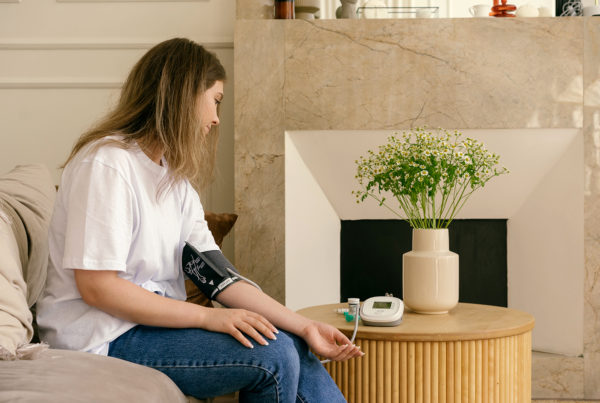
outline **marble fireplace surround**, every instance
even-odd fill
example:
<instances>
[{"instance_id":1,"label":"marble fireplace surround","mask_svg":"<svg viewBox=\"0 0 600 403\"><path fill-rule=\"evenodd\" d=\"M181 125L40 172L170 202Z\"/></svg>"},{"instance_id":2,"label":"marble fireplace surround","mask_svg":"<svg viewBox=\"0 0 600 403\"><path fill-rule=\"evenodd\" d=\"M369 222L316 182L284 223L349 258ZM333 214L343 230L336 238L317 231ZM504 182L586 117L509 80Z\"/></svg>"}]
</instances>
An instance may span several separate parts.
<instances>
[{"instance_id":1,"label":"marble fireplace surround","mask_svg":"<svg viewBox=\"0 0 600 403\"><path fill-rule=\"evenodd\" d=\"M600 309L600 196L599 166L600 160L600 18L548 18L501 20L489 19L280 21L246 19L238 1L235 44L235 205L237 214L235 256L238 266L279 301L285 301L285 187L284 179L285 132L300 130L398 130L421 125L468 129L579 129L583 132L584 155L584 245L585 273L583 290L584 306L583 357L534 354L533 393L536 398L600 399L600 318L596 317Z\"/></svg>"}]
</instances>

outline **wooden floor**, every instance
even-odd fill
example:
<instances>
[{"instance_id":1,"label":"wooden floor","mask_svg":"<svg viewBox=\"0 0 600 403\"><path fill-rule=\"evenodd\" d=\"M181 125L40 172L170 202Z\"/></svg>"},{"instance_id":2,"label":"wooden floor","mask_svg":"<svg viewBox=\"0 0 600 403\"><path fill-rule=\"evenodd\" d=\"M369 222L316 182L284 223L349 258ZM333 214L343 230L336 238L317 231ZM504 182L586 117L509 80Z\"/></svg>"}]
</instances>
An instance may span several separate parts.
<instances>
[{"instance_id":1,"label":"wooden floor","mask_svg":"<svg viewBox=\"0 0 600 403\"><path fill-rule=\"evenodd\" d=\"M600 403L600 400L567 400L537 399L533 399L531 403L592 403L596 402ZM224 396L216 398L211 402L215 403L238 403L238 398L236 393L232 395ZM201 402L194 399L195 400L190 399L190 403Z\"/></svg>"},{"instance_id":2,"label":"wooden floor","mask_svg":"<svg viewBox=\"0 0 600 403\"><path fill-rule=\"evenodd\" d=\"M562 399L558 400L546 399L534 399L533 398L532 403L587 403L600 402L600 400L574 400Z\"/></svg>"},{"instance_id":3,"label":"wooden floor","mask_svg":"<svg viewBox=\"0 0 600 403\"><path fill-rule=\"evenodd\" d=\"M564 400L532 399L532 403L592 403L596 402L600 403L600 400ZM237 403L238 399L236 395L228 395L230 396L225 396L214 399L212 402L217 403ZM193 400L191 403L195 403Z\"/></svg>"}]
</instances>

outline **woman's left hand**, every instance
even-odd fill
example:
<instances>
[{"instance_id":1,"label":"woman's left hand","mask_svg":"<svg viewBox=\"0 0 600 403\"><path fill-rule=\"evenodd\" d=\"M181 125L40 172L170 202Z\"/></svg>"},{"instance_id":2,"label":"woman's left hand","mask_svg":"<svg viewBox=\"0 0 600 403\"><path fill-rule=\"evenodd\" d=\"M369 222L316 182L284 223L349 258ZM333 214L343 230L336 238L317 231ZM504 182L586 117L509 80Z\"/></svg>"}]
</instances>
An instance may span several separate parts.
<instances>
[{"instance_id":1,"label":"woman's left hand","mask_svg":"<svg viewBox=\"0 0 600 403\"><path fill-rule=\"evenodd\" d=\"M336 328L330 325L321 322L311 321L304 329L302 336L309 346L315 353L320 355L333 361L341 361L365 355L358 346L352 344L348 338Z\"/></svg>"},{"instance_id":2,"label":"woman's left hand","mask_svg":"<svg viewBox=\"0 0 600 403\"><path fill-rule=\"evenodd\" d=\"M290 310L269 296L246 282L239 281L227 288L216 298L219 303L232 308L241 308L258 313L274 325L298 336L305 340L314 353L335 361L340 361L364 355L357 346L353 345L347 337L336 328L325 323L312 320Z\"/></svg>"}]
</instances>

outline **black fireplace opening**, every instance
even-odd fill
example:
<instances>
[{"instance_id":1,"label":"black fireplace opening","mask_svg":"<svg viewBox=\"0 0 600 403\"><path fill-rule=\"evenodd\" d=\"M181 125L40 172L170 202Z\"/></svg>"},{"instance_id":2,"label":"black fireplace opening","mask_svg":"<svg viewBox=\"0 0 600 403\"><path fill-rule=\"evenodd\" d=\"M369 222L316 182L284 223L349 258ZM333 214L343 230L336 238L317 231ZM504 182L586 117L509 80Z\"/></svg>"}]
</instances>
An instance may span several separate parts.
<instances>
[{"instance_id":1,"label":"black fireplace opening","mask_svg":"<svg viewBox=\"0 0 600 403\"><path fill-rule=\"evenodd\" d=\"M388 293L402 299L402 254L412 249L412 229L405 220L341 220L341 303L352 297L363 299ZM454 219L449 227L449 249L459 255L459 302L484 304L507 307L507 219Z\"/></svg>"}]
</instances>

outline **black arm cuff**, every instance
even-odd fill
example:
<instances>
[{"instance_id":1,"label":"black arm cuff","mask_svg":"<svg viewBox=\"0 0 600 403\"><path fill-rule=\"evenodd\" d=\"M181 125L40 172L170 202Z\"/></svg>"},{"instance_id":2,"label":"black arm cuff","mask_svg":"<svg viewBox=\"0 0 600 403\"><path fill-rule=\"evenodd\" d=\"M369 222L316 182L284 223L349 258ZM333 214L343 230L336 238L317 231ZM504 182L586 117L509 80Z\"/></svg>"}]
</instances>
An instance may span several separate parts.
<instances>
[{"instance_id":1,"label":"black arm cuff","mask_svg":"<svg viewBox=\"0 0 600 403\"><path fill-rule=\"evenodd\" d=\"M213 300L225 289L236 282L241 280L236 269L227 259L220 250L214 250L202 252L198 252L193 246L186 242L182 254L182 268L184 272L207 297Z\"/></svg>"}]
</instances>

